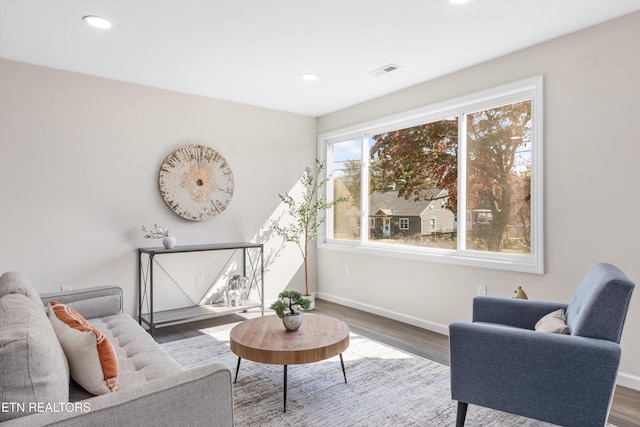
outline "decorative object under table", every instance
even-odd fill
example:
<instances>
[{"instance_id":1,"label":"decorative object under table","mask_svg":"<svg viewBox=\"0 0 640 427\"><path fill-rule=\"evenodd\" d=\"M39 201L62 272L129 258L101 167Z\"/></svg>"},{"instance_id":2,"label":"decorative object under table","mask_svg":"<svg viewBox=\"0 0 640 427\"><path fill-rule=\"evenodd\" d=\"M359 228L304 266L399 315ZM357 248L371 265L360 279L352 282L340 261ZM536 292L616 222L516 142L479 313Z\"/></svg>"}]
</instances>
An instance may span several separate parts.
<instances>
[{"instance_id":1,"label":"decorative object under table","mask_svg":"<svg viewBox=\"0 0 640 427\"><path fill-rule=\"evenodd\" d=\"M138 321L140 325L146 324L149 328L149 332L153 335L156 327L178 322L192 321L232 314L254 308L259 308L264 315L264 248L262 243L239 242L235 243L223 243L203 245L188 245L169 248L156 247L152 248L137 248L138 272ZM165 257L173 254L206 252L225 251L240 252L242 259L241 277L247 278L246 287L246 291L241 292L248 296L254 286L257 290L260 302L245 300L239 304L241 298L235 298L235 304L207 303L207 296L212 289L215 283L202 292L202 299L198 304L188 307L159 311L154 310L154 265L158 265L162 271L168 274L158 261L159 256ZM171 278L173 284L184 293L177 281Z\"/></svg>"}]
</instances>

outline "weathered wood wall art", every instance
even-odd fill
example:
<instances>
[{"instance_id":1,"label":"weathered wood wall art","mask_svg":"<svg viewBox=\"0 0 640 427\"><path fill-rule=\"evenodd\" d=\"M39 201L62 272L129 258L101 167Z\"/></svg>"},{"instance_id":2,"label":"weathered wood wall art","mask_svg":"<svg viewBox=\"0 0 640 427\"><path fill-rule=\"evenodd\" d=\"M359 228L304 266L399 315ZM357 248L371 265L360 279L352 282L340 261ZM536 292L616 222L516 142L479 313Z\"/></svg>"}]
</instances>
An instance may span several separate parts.
<instances>
[{"instance_id":1,"label":"weathered wood wall art","mask_svg":"<svg viewBox=\"0 0 640 427\"><path fill-rule=\"evenodd\" d=\"M166 157L161 166L159 176L159 184L161 195L168 206L176 213L182 217L193 221L203 221L224 211L231 201L234 190L234 179L230 166L224 157L210 147L192 144L181 147L175 150Z\"/></svg>"}]
</instances>

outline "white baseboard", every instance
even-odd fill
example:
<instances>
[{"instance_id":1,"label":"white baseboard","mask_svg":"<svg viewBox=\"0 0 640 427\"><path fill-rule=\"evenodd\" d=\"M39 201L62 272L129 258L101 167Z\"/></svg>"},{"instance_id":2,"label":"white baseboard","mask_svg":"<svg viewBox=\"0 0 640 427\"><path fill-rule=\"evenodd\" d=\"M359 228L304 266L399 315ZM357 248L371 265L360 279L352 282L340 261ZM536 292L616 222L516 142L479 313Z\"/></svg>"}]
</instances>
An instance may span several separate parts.
<instances>
[{"instance_id":1,"label":"white baseboard","mask_svg":"<svg viewBox=\"0 0 640 427\"><path fill-rule=\"evenodd\" d=\"M623 373L624 372L619 372L617 379L617 384L621 386L640 391L640 377L635 375Z\"/></svg>"},{"instance_id":2,"label":"white baseboard","mask_svg":"<svg viewBox=\"0 0 640 427\"><path fill-rule=\"evenodd\" d=\"M449 333L448 326L429 321L393 311L352 300L320 292L318 292L317 297L328 301L347 306L387 318L395 320L435 332L448 336Z\"/></svg>"},{"instance_id":3,"label":"white baseboard","mask_svg":"<svg viewBox=\"0 0 640 427\"><path fill-rule=\"evenodd\" d=\"M404 314L348 299L329 294L318 292L317 298L325 300L350 307L415 326L448 336L449 332L448 326L418 318ZM640 391L640 377L622 372L618 372L617 384L629 388Z\"/></svg>"}]
</instances>

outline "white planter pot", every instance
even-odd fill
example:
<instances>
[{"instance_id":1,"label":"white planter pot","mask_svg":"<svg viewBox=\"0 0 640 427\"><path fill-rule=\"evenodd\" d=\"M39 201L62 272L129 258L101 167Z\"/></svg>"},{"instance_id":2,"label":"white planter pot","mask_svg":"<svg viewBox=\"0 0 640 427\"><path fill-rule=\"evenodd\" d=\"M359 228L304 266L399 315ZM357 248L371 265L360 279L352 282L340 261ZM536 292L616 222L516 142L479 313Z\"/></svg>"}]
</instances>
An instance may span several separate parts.
<instances>
[{"instance_id":1,"label":"white planter pot","mask_svg":"<svg viewBox=\"0 0 640 427\"><path fill-rule=\"evenodd\" d=\"M299 328L300 328L303 318L302 314L300 313L295 314L297 315L291 315L283 317L282 320L285 327L288 331L295 331Z\"/></svg>"},{"instance_id":2,"label":"white planter pot","mask_svg":"<svg viewBox=\"0 0 640 427\"><path fill-rule=\"evenodd\" d=\"M170 249L174 247L176 243L176 238L172 236L167 236L162 239L163 246L167 249Z\"/></svg>"},{"instance_id":3,"label":"white planter pot","mask_svg":"<svg viewBox=\"0 0 640 427\"><path fill-rule=\"evenodd\" d=\"M306 311L310 311L315 309L315 294L310 294L312 295L303 295L303 298L305 298L309 300L310 302L309 310L308 308Z\"/></svg>"}]
</instances>

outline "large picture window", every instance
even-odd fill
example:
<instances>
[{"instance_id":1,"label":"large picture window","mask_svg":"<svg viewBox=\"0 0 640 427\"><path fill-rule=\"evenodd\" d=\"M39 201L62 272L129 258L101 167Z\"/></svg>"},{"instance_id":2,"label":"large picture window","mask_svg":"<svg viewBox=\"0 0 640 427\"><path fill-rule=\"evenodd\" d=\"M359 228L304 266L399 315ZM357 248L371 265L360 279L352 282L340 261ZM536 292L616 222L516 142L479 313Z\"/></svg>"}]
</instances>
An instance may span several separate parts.
<instances>
[{"instance_id":1,"label":"large picture window","mask_svg":"<svg viewBox=\"0 0 640 427\"><path fill-rule=\"evenodd\" d=\"M327 186L329 199L343 197L349 200L335 207L328 217L325 244L365 250L387 251L395 256L437 257L440 261L542 273L542 78L536 78L514 84L321 136L319 141L326 158L332 185Z\"/></svg>"}]
</instances>

